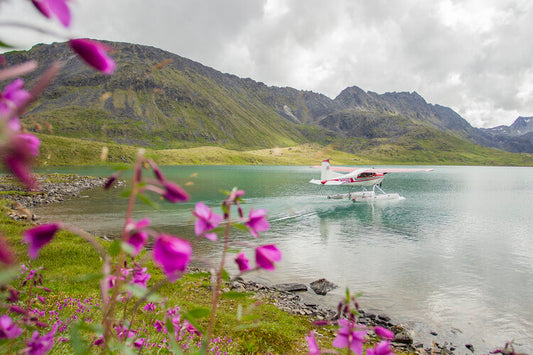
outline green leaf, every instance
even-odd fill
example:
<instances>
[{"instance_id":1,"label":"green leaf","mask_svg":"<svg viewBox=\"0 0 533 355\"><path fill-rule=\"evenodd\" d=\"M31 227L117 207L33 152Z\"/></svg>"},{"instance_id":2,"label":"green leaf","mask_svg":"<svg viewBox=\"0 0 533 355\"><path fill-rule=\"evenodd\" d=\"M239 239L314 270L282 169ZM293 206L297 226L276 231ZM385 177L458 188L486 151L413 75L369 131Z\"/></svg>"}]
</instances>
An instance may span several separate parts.
<instances>
[{"instance_id":1,"label":"green leaf","mask_svg":"<svg viewBox=\"0 0 533 355\"><path fill-rule=\"evenodd\" d=\"M88 344L82 338L80 330L81 330L81 324L84 322L77 322L72 325L70 335L71 333L70 342L75 354L85 354L88 352L89 348Z\"/></svg>"},{"instance_id":2,"label":"green leaf","mask_svg":"<svg viewBox=\"0 0 533 355\"><path fill-rule=\"evenodd\" d=\"M18 267L14 267L0 271L0 285L8 284L9 283L14 280L19 273L20 273L20 269Z\"/></svg>"},{"instance_id":3,"label":"green leaf","mask_svg":"<svg viewBox=\"0 0 533 355\"><path fill-rule=\"evenodd\" d=\"M233 224L232 226L238 229L245 231L249 230L248 229L244 224L240 223L235 223L237 224Z\"/></svg>"},{"instance_id":4,"label":"green leaf","mask_svg":"<svg viewBox=\"0 0 533 355\"><path fill-rule=\"evenodd\" d=\"M120 195L120 197L126 198L130 197L130 196L132 192L132 190L130 189L126 189L128 190L124 190Z\"/></svg>"},{"instance_id":5,"label":"green leaf","mask_svg":"<svg viewBox=\"0 0 533 355\"><path fill-rule=\"evenodd\" d=\"M132 245L128 243L125 242L121 242L120 245L121 249L125 252L130 255L133 255L134 253L134 249Z\"/></svg>"},{"instance_id":6,"label":"green leaf","mask_svg":"<svg viewBox=\"0 0 533 355\"><path fill-rule=\"evenodd\" d=\"M223 280L225 281L229 281L231 278L229 273L224 269L222 269L222 271L221 275Z\"/></svg>"},{"instance_id":7,"label":"green leaf","mask_svg":"<svg viewBox=\"0 0 533 355\"><path fill-rule=\"evenodd\" d=\"M238 249L228 248L227 251L227 253L233 253L235 254L240 252L241 250L242 249Z\"/></svg>"},{"instance_id":8,"label":"green leaf","mask_svg":"<svg viewBox=\"0 0 533 355\"><path fill-rule=\"evenodd\" d=\"M257 328L262 325L260 323L260 322L257 323L245 324L237 326L233 328L235 331L251 329Z\"/></svg>"},{"instance_id":9,"label":"green leaf","mask_svg":"<svg viewBox=\"0 0 533 355\"><path fill-rule=\"evenodd\" d=\"M138 199L145 204L151 207L151 208L158 209L161 207L144 194L140 193L137 196Z\"/></svg>"},{"instance_id":10,"label":"green leaf","mask_svg":"<svg viewBox=\"0 0 533 355\"><path fill-rule=\"evenodd\" d=\"M192 319L196 319L203 318L209 315L211 311L209 310L211 309L203 308L197 308L192 310L191 310L184 314L184 317L188 320Z\"/></svg>"},{"instance_id":11,"label":"green leaf","mask_svg":"<svg viewBox=\"0 0 533 355\"><path fill-rule=\"evenodd\" d=\"M181 350L179 349L178 345L174 336L169 336L170 341L170 345L171 349L174 354L183 354ZM174 334L174 326L172 320L173 319L169 317L166 321L166 327L169 334Z\"/></svg>"},{"instance_id":12,"label":"green leaf","mask_svg":"<svg viewBox=\"0 0 533 355\"><path fill-rule=\"evenodd\" d=\"M9 49L14 49L15 47L11 45L7 44L7 43L1 40L0 41L0 47L6 48Z\"/></svg>"},{"instance_id":13,"label":"green leaf","mask_svg":"<svg viewBox=\"0 0 533 355\"><path fill-rule=\"evenodd\" d=\"M238 321L241 321L243 316L243 308L242 304L238 304L237 311L237 316L236 316Z\"/></svg>"},{"instance_id":14,"label":"green leaf","mask_svg":"<svg viewBox=\"0 0 533 355\"><path fill-rule=\"evenodd\" d=\"M112 257L116 257L120 253L121 249L122 240L118 239L115 239L111 244L108 251L110 256Z\"/></svg>"},{"instance_id":15,"label":"green leaf","mask_svg":"<svg viewBox=\"0 0 533 355\"><path fill-rule=\"evenodd\" d=\"M163 300L161 296L160 296L156 293L152 293L148 295L149 291L149 290L142 287L138 285L132 284L124 284L123 289L124 290L129 292L135 297L139 299L145 298L149 302L159 302Z\"/></svg>"}]
</instances>

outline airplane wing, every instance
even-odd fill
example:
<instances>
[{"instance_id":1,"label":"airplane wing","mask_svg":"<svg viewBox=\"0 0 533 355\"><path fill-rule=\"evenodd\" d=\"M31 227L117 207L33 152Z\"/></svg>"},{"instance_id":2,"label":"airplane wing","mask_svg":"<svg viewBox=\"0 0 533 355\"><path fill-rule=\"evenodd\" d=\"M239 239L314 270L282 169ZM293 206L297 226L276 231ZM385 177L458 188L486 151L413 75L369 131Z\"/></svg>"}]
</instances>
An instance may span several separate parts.
<instances>
[{"instance_id":1,"label":"airplane wing","mask_svg":"<svg viewBox=\"0 0 533 355\"><path fill-rule=\"evenodd\" d=\"M317 179L313 179L309 181L310 183L320 185L330 185L328 186L335 185L341 185L344 183L340 181L334 181L332 180L323 182L320 180Z\"/></svg>"},{"instance_id":2,"label":"airplane wing","mask_svg":"<svg viewBox=\"0 0 533 355\"><path fill-rule=\"evenodd\" d=\"M361 171L361 173L365 172L372 173L391 173L412 172L429 172L435 170L431 168L427 169L423 168L369 168ZM329 169L333 171L344 172L352 172L355 170L361 168L352 167L330 166L329 165ZM312 168L321 168L321 166L312 166Z\"/></svg>"},{"instance_id":3,"label":"airplane wing","mask_svg":"<svg viewBox=\"0 0 533 355\"><path fill-rule=\"evenodd\" d=\"M435 170L431 168L426 169L424 168L368 168L370 169L365 169L364 172L375 173L381 173L385 174L390 173L414 172L429 172Z\"/></svg>"}]
</instances>

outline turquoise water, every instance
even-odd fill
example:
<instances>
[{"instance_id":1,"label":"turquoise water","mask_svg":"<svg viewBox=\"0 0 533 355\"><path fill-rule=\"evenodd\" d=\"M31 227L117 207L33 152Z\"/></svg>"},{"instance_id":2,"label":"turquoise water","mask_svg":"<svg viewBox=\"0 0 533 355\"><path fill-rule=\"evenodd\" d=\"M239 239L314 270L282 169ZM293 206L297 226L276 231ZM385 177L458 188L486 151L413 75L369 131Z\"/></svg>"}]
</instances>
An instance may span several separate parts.
<instances>
[{"instance_id":1,"label":"turquoise water","mask_svg":"<svg viewBox=\"0 0 533 355\"><path fill-rule=\"evenodd\" d=\"M458 345L459 353L466 353L465 343L473 343L477 351L486 352L514 339L516 350L533 352L533 308L530 303L533 289L533 168L485 167L435 167L431 173L401 173L388 175L383 184L385 191L401 193L405 200L355 204L346 201L325 199L319 187L307 183L312 178L316 178L319 172L308 167L203 166L199 167L167 167L163 169L167 177L184 184L189 181L194 184L187 187L193 198L190 203L174 205L161 201L157 211L140 203L137 207L137 217L150 216L155 228L182 236L193 236L193 220L189 211L199 199L216 207L223 197L219 190L228 190L236 186L246 191L247 207L267 208L271 229L256 240L249 235L237 232L233 239L254 244L275 243L283 253L283 259L276 272L258 274L252 277L267 283L290 282L309 283L323 276L341 287L320 300L333 306L340 298L346 287L364 294L360 299L361 307L388 314L395 322L405 323L412 328L415 338L425 343L451 341ZM117 197L120 190L110 192L92 191L85 193L89 198L75 199L35 210L42 218L64 220L101 235L118 236L123 222L125 200ZM218 255L218 245L191 237L197 255L213 258ZM100 168L75 168L75 173L105 176L110 172ZM342 192L342 188L335 187L332 191ZM438 332L437 336L429 335L430 331Z\"/></svg>"}]
</instances>

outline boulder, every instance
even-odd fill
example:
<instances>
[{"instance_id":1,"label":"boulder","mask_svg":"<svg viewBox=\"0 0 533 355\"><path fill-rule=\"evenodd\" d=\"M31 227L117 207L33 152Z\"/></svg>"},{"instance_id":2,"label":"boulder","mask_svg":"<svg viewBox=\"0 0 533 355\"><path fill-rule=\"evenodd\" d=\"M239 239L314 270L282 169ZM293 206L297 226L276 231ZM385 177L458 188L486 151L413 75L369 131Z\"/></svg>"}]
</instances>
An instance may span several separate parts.
<instances>
[{"instance_id":1,"label":"boulder","mask_svg":"<svg viewBox=\"0 0 533 355\"><path fill-rule=\"evenodd\" d=\"M297 283L282 283L284 284L280 284L274 285L274 288L281 291L292 292L305 291L309 290L305 284Z\"/></svg>"},{"instance_id":2,"label":"boulder","mask_svg":"<svg viewBox=\"0 0 533 355\"><path fill-rule=\"evenodd\" d=\"M338 286L331 282L323 278L310 283L310 286L316 294L321 295L325 295L330 291L338 287Z\"/></svg>"}]
</instances>

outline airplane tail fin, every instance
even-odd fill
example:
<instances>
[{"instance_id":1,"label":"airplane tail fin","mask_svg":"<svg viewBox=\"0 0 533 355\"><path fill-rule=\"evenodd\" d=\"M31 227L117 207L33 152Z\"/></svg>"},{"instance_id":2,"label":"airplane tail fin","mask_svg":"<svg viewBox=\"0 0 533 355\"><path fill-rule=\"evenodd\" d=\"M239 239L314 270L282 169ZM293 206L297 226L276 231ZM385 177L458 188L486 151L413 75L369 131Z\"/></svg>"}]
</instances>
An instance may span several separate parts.
<instances>
[{"instance_id":1,"label":"airplane tail fin","mask_svg":"<svg viewBox=\"0 0 533 355\"><path fill-rule=\"evenodd\" d=\"M327 160L323 160L321 164L321 180L323 181L328 179L328 174L330 171L330 164L329 159L325 159Z\"/></svg>"}]
</instances>

